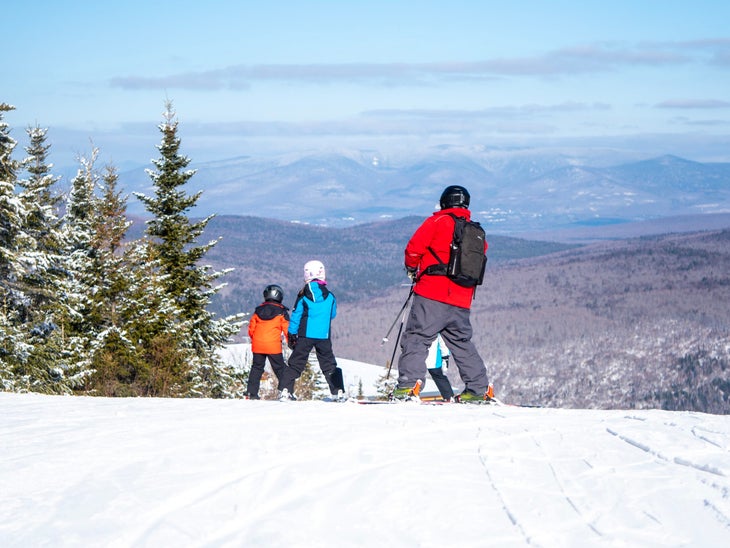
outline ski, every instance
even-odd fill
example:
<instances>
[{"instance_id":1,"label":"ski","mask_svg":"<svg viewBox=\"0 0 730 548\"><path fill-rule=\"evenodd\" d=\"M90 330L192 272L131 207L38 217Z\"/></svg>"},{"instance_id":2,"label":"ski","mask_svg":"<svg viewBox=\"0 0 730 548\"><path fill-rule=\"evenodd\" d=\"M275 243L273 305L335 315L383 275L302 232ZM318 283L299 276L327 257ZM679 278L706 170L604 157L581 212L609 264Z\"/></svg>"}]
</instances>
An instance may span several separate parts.
<instances>
[{"instance_id":1,"label":"ski","mask_svg":"<svg viewBox=\"0 0 730 548\"><path fill-rule=\"evenodd\" d=\"M429 406L454 405L492 405L496 406L507 405L495 399L464 402L437 400L419 400L415 399L402 401L403 400L370 399L361 399L359 400L354 400L354 403L365 405L380 405L384 404L389 405L425 405Z\"/></svg>"},{"instance_id":2,"label":"ski","mask_svg":"<svg viewBox=\"0 0 730 548\"><path fill-rule=\"evenodd\" d=\"M352 397L347 397L341 392L336 395L329 395L323 397L317 401L332 403L353 403L363 405L399 405L403 404L422 405L482 405L501 406L524 407L539 407L528 405L516 405L504 403L495 397L493 385L490 383L484 397L475 399L461 400L458 395L452 400L442 400L440 394L434 392L424 393L422 390L423 385L422 381L418 380L408 394L408 398L404 399L399 399L393 398L391 394L387 399L381 399L373 397L360 398ZM295 401L288 393L282 398L280 397L278 401Z\"/></svg>"},{"instance_id":3,"label":"ski","mask_svg":"<svg viewBox=\"0 0 730 548\"><path fill-rule=\"evenodd\" d=\"M493 385L490 383L483 399L460 400L458 396L452 401L444 400L438 395L434 393L426 394L420 392L423 385L422 381L418 380L412 388L408 399L395 399L391 396L387 399L370 399L356 400L356 403L365 405L378 404L404 404L433 405L449 405L453 404L468 405L495 405L500 406L505 405L495 397Z\"/></svg>"}]
</instances>

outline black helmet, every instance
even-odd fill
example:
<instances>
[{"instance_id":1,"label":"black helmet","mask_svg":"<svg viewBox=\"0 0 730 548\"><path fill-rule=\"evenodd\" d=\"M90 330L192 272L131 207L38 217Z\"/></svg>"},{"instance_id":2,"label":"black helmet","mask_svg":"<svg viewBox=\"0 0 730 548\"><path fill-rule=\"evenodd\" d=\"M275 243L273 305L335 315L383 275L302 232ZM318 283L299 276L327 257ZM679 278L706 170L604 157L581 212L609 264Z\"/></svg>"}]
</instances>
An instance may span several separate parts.
<instances>
[{"instance_id":1,"label":"black helmet","mask_svg":"<svg viewBox=\"0 0 730 548\"><path fill-rule=\"evenodd\" d=\"M265 288L263 294L265 301L274 301L280 303L283 301L284 294L283 290L280 286L276 285L270 285Z\"/></svg>"},{"instance_id":2,"label":"black helmet","mask_svg":"<svg viewBox=\"0 0 730 548\"><path fill-rule=\"evenodd\" d=\"M440 205L441 209L453 208L454 207L459 207L468 209L470 201L470 194L465 187L457 185L450 185L443 192L440 199Z\"/></svg>"}]
</instances>

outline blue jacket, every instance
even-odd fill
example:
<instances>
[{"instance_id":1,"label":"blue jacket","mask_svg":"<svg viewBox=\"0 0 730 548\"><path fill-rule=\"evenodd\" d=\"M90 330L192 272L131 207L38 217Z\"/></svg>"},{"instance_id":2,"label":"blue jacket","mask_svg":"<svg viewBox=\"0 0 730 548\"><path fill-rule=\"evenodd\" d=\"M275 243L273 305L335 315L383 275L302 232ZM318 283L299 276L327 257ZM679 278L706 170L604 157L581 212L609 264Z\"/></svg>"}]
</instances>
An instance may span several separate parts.
<instances>
[{"instance_id":1,"label":"blue jacket","mask_svg":"<svg viewBox=\"0 0 730 548\"><path fill-rule=\"evenodd\" d=\"M331 320L336 317L336 298L327 288L325 284L315 279L307 283L298 295L290 318L289 333L295 334L300 337L320 339L328 339L330 335Z\"/></svg>"},{"instance_id":2,"label":"blue jacket","mask_svg":"<svg viewBox=\"0 0 730 548\"><path fill-rule=\"evenodd\" d=\"M448 358L450 354L449 350L442 338L440 334L439 334L430 347L426 360L427 368L430 369L438 369L442 367L444 358Z\"/></svg>"}]
</instances>

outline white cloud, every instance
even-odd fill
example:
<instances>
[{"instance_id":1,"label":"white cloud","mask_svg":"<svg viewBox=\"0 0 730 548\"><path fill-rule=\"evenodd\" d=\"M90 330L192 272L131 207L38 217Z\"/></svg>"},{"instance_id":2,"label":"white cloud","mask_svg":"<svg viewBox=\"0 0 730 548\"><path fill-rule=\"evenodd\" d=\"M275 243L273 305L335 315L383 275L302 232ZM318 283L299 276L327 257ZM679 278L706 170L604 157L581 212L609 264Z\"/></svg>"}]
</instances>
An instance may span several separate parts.
<instances>
[{"instance_id":1,"label":"white cloud","mask_svg":"<svg viewBox=\"0 0 730 548\"><path fill-rule=\"evenodd\" d=\"M727 50L730 45L723 40L714 41L652 44L600 43L573 46L549 51L535 56L494 58L477 61L463 61L428 63L338 63L234 65L219 69L159 76L129 76L112 78L109 83L113 87L132 90L143 89L186 89L201 90L224 89L247 89L255 82L273 81L315 84L348 83L388 86L431 85L447 81L502 78L512 76L539 77L572 75L612 71L629 66L663 66L705 61L710 53L717 62L730 55Z\"/></svg>"},{"instance_id":2,"label":"white cloud","mask_svg":"<svg viewBox=\"0 0 730 548\"><path fill-rule=\"evenodd\" d=\"M663 101L655 105L658 108L685 109L719 109L730 108L730 102L724 100L708 99L675 99Z\"/></svg>"}]
</instances>

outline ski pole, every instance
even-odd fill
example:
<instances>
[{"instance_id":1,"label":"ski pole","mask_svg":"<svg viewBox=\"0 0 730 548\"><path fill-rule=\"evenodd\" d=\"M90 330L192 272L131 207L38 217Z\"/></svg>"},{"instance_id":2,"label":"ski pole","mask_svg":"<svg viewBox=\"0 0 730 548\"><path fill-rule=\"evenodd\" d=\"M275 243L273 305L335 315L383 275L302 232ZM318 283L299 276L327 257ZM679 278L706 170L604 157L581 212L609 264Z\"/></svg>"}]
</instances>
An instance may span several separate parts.
<instances>
[{"instance_id":1,"label":"ski pole","mask_svg":"<svg viewBox=\"0 0 730 548\"><path fill-rule=\"evenodd\" d=\"M395 320L391 325L388 331L381 341L381 346L385 344L390 339L388 339L395 325L402 313L406 308L411 298L414 293L414 284L412 284L410 290L409 294L407 298L402 307L396 316Z\"/></svg>"},{"instance_id":2,"label":"ski pole","mask_svg":"<svg viewBox=\"0 0 730 548\"><path fill-rule=\"evenodd\" d=\"M413 286L411 286L411 290L407 299L399 314L401 317L401 322L398 331L396 339L394 344L393 351L390 361L388 363L388 367L386 375L386 379L389 379L390 373L395 357L407 313L406 306L410 300L410 299L413 294ZM387 336L384 340L387 340Z\"/></svg>"},{"instance_id":3,"label":"ski pole","mask_svg":"<svg viewBox=\"0 0 730 548\"><path fill-rule=\"evenodd\" d=\"M395 357L398 346L399 341L403 327L405 318L405 311L403 314L403 318L400 324L395 342L394 344L393 351L390 361L388 363L388 367L386 375L386 379L389 379L390 374L391 370Z\"/></svg>"}]
</instances>

